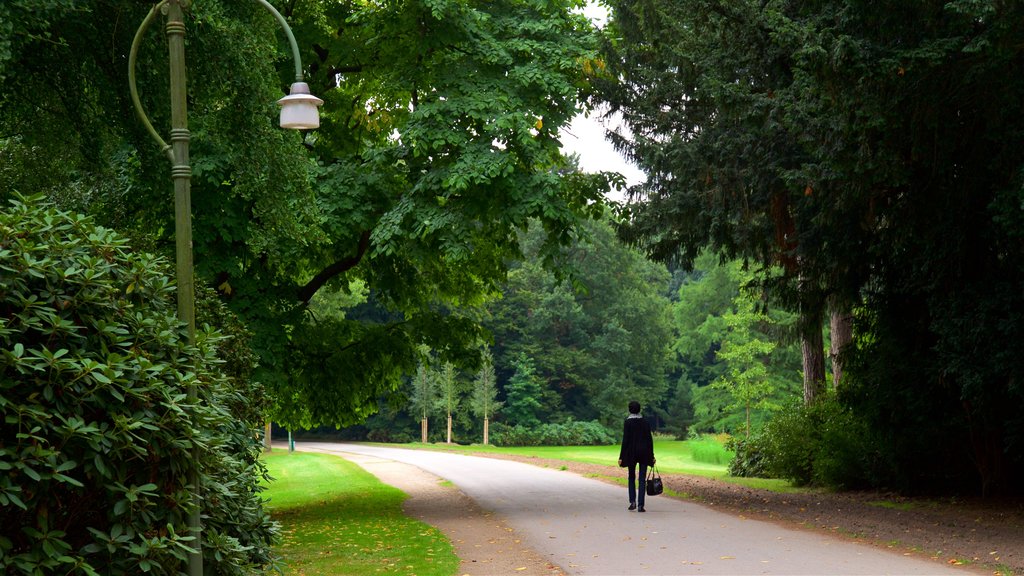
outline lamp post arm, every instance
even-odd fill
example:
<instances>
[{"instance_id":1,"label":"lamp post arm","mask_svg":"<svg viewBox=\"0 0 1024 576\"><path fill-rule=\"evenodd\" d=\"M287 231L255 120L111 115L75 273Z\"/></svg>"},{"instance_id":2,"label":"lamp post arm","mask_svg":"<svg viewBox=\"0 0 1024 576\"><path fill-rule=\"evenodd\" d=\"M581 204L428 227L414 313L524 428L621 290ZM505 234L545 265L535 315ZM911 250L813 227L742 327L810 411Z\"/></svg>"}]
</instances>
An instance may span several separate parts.
<instances>
[{"instance_id":1,"label":"lamp post arm","mask_svg":"<svg viewBox=\"0 0 1024 576\"><path fill-rule=\"evenodd\" d=\"M153 6L137 31L132 43L128 61L129 70L128 79L131 99L138 117L148 132L171 162L175 160L172 148L157 132L143 109L138 93L136 81L136 68L137 56L144 34L152 22L167 3L168 0L164 0ZM280 12L266 0L255 0L274 16L284 30L292 51L295 70L295 82L304 82L300 53L296 40L286 20Z\"/></svg>"},{"instance_id":2,"label":"lamp post arm","mask_svg":"<svg viewBox=\"0 0 1024 576\"><path fill-rule=\"evenodd\" d=\"M128 78L131 98L138 117L153 139L157 142L161 149L171 162L174 162L174 155L171 146L166 143L152 125L143 108L137 90L135 73L138 50L145 32L167 1L166 0L154 5L138 29L132 43L128 61L129 71Z\"/></svg>"},{"instance_id":3,"label":"lamp post arm","mask_svg":"<svg viewBox=\"0 0 1024 576\"><path fill-rule=\"evenodd\" d=\"M295 70L295 82L303 82L304 78L302 70L301 58L297 42L291 29L283 15L272 5L266 0L255 0L270 12L277 20L285 32L291 48L293 55Z\"/></svg>"}]
</instances>

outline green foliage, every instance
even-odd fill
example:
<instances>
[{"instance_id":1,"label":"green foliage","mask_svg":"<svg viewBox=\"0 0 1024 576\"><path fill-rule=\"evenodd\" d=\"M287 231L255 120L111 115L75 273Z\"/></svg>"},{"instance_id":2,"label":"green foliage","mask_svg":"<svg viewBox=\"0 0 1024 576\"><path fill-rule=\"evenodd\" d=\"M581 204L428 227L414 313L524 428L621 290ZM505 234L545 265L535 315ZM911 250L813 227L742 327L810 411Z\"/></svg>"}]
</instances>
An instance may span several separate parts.
<instances>
[{"instance_id":1,"label":"green foliage","mask_svg":"<svg viewBox=\"0 0 1024 576\"><path fill-rule=\"evenodd\" d=\"M490 317L486 325L494 335L498 381L508 386L518 355L527 354L534 361L537 375L544 383L541 400L552 418L596 419L607 425L617 425L624 406L633 399L652 405L662 400L666 389L671 327L664 290L669 278L665 267L654 264L616 238L609 218L587 224L573 244L557 257L562 275L545 269L539 263L545 231L535 223L521 238L525 258L512 268L500 299L488 306ZM506 409L503 416L515 423Z\"/></svg>"},{"instance_id":2,"label":"green foliage","mask_svg":"<svg viewBox=\"0 0 1024 576\"><path fill-rule=\"evenodd\" d=\"M735 300L735 311L724 315L727 332L716 355L717 359L727 364L728 370L710 386L724 390L734 399L731 408L743 410L746 418L745 427L745 435L750 436L751 410L771 408L770 398L777 386L768 380L769 372L767 364L769 356L776 348L776 343L753 336L753 331L758 324L767 325L769 321L768 315L754 310L754 304L749 297L745 298L741 296Z\"/></svg>"},{"instance_id":3,"label":"green foliage","mask_svg":"<svg viewBox=\"0 0 1024 576\"><path fill-rule=\"evenodd\" d=\"M491 439L493 444L504 447L519 446L603 446L615 443L615 437L604 425L595 421L586 422L571 421L563 423L547 423L529 427L521 425L509 426L502 423L495 424L491 432Z\"/></svg>"},{"instance_id":4,"label":"green foliage","mask_svg":"<svg viewBox=\"0 0 1024 576\"><path fill-rule=\"evenodd\" d=\"M410 406L413 412L421 418L426 419L436 412L438 392L435 375L422 360L417 367L415 375L411 381L411 393L409 397Z\"/></svg>"},{"instance_id":5,"label":"green foliage","mask_svg":"<svg viewBox=\"0 0 1024 576\"><path fill-rule=\"evenodd\" d=\"M700 431L735 432L758 429L775 408L799 396L800 353L792 338L794 315L777 308L767 309L757 290L749 287L754 277L739 261L721 262L710 252L704 252L695 261L694 271L684 279L678 290L678 299L673 305L676 333L675 348L684 371L677 387L692 386L683 395L691 398L695 429Z\"/></svg>"},{"instance_id":6,"label":"green foliage","mask_svg":"<svg viewBox=\"0 0 1024 576\"><path fill-rule=\"evenodd\" d=\"M492 418L497 411L501 409L503 403L497 401L497 386L492 354L488 348L484 351L480 370L474 382L470 400L470 405L474 414L482 418Z\"/></svg>"},{"instance_id":7,"label":"green foliage","mask_svg":"<svg viewBox=\"0 0 1024 576\"><path fill-rule=\"evenodd\" d=\"M612 177L564 176L557 135L578 110L589 79L582 63L595 55L594 31L572 1L441 2L414 0L396 3L299 1L280 5L295 32L312 90L326 100L321 130L307 134L284 132L274 126L275 101L293 78L274 19L255 4L210 0L190 3L186 21L196 277L213 287L253 333L251 344L261 360L255 377L266 384L276 421L292 426L358 423L375 410L379 396L399 390L403 377L415 372L418 345L426 343L461 368L474 368L481 331L473 311L504 281L508 261L520 255L516 231L537 218L549 233L543 252L546 257L570 241L578 222L597 213ZM169 165L131 113L123 58L137 26L151 6L128 0L24 0L0 6L0 190L33 190L88 213L157 253L171 253L173 215L167 199ZM166 46L153 25L139 53L138 82L143 106L160 132L168 126ZM367 299L345 299L354 288ZM323 314L323 300L336 313Z\"/></svg>"},{"instance_id":8,"label":"green foliage","mask_svg":"<svg viewBox=\"0 0 1024 576\"><path fill-rule=\"evenodd\" d=\"M450 362L444 362L436 373L436 379L440 396L439 400L446 415L450 416L459 409L462 399L463 386L457 377L454 365Z\"/></svg>"},{"instance_id":9,"label":"green foliage","mask_svg":"<svg viewBox=\"0 0 1024 576\"><path fill-rule=\"evenodd\" d=\"M198 504L187 483L192 471L199 470L203 494L205 563L220 574L245 574L260 571L271 563L270 544L276 528L263 511L258 483L265 473L257 459L260 449L258 388L246 379L252 363L246 349L207 326L198 333L195 347L188 345L174 313L173 290L162 259L131 251L123 238L85 217L56 210L38 197L16 197L0 215L0 405L4 420L0 454L0 525L0 564L7 573L177 574L193 539L187 530L187 513ZM203 312L203 321L216 321L244 339L244 334L221 307ZM188 401L188 387L198 387L198 401Z\"/></svg>"},{"instance_id":10,"label":"green foliage","mask_svg":"<svg viewBox=\"0 0 1024 576\"><path fill-rule=\"evenodd\" d=\"M653 409L665 423L660 431L674 434L677 439L685 439L689 434L690 428L694 421L693 385L684 373L676 382L662 405L655 405Z\"/></svg>"},{"instance_id":11,"label":"green foliage","mask_svg":"<svg viewBox=\"0 0 1024 576\"><path fill-rule=\"evenodd\" d=\"M760 278L779 300L800 306L799 333L815 356L824 300L830 300L838 312L855 312L855 336L839 392L842 403L884 440L887 484L904 490L1019 492L1024 474L1021 373L1017 346L1024 334L1024 254L1021 249L1024 111L1024 75L1006 73L1021 68L1022 4L972 2L899 3L880 7L871 3L671 0L615 0L607 35L608 77L601 93L625 119L636 139L619 141L650 176L625 215L634 237L658 257L692 262L706 245L765 266L782 264L783 278Z\"/></svg>"},{"instance_id":12,"label":"green foliage","mask_svg":"<svg viewBox=\"0 0 1024 576\"><path fill-rule=\"evenodd\" d=\"M756 437L736 442L732 445L737 457L730 466L730 473L737 476L763 476L786 479L798 486L810 485L849 489L885 487L879 437L849 410L843 407L830 396L809 406L797 405L776 414Z\"/></svg>"},{"instance_id":13,"label":"green foliage","mask_svg":"<svg viewBox=\"0 0 1024 576\"><path fill-rule=\"evenodd\" d=\"M515 372L505 387L506 396L504 414L505 420L513 425L529 429L533 428L539 425L544 414L544 409L539 399L541 395L541 384L536 374L533 359L522 355L514 361Z\"/></svg>"},{"instance_id":14,"label":"green foliage","mask_svg":"<svg viewBox=\"0 0 1024 576\"><path fill-rule=\"evenodd\" d=\"M734 458L729 462L728 469L729 476L748 478L772 478L768 468L767 458L766 435L762 432L750 437L744 437L734 436L730 437L727 443L727 449L734 453Z\"/></svg>"}]
</instances>

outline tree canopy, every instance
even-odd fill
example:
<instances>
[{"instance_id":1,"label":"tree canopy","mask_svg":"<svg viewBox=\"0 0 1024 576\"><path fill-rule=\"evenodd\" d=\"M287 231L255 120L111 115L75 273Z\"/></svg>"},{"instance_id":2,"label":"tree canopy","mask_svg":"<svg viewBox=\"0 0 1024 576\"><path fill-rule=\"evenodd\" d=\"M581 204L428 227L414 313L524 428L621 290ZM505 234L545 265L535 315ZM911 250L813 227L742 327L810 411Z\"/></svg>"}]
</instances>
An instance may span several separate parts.
<instances>
[{"instance_id":1,"label":"tree canopy","mask_svg":"<svg viewBox=\"0 0 1024 576\"><path fill-rule=\"evenodd\" d=\"M609 2L613 13L606 40L609 77L601 96L624 117L635 138L617 140L649 175L647 183L635 189L627 213L633 233L657 256L689 262L706 246L765 265L780 264L786 275L765 285L801 311L805 350L822 347L810 337L820 329L824 304L854 313L853 339L843 354L849 363L839 396L884 437L892 464L877 482L906 489L1010 489L1023 473L1020 367L1010 360L1024 324L1021 255L1024 97L1024 30L1019 25L1024 7L1020 3L922 2L887 6L849 1L791 2L785 1L633 0Z\"/></svg>"},{"instance_id":2,"label":"tree canopy","mask_svg":"<svg viewBox=\"0 0 1024 576\"><path fill-rule=\"evenodd\" d=\"M596 47L589 21L571 11L578 2L499 1L295 2L282 7L302 48L308 83L325 101L321 130L301 135L283 133L272 124L273 103L289 80L275 22L255 4L212 0L192 3L186 16L196 271L252 329L260 362L256 375L273 395L275 420L288 425L354 424L376 409L376 398L416 369L416 345L426 343L453 362L473 364L480 328L468 313L505 279L505 260L520 254L515 231L534 218L549 232L540 254L549 255L568 242L579 220L593 214L610 177L564 176L556 133L579 109ZM166 251L173 233L166 162L130 112L127 94L127 46L147 7L129 1L64 3L36 0L4 8L20 30L0 37L2 91L0 180L5 190L38 190L130 234L143 246ZM144 106L156 126L166 126L166 55L155 31L140 50L138 82ZM367 303L354 310L332 305L317 311L311 302L364 285Z\"/></svg>"}]
</instances>

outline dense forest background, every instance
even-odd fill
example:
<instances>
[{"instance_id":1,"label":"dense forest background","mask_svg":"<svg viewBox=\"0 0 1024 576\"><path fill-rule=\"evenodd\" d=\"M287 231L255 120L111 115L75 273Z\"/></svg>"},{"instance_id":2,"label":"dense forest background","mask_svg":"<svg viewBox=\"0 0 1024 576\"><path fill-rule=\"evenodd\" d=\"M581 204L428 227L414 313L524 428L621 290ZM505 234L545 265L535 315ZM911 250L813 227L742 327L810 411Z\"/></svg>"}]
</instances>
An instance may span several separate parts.
<instances>
[{"instance_id":1,"label":"dense forest background","mask_svg":"<svg viewBox=\"0 0 1024 576\"><path fill-rule=\"evenodd\" d=\"M671 272L618 239L608 218L587 224L582 240L564 251L565 267L574 271L569 279L543 267L535 256L542 231L532 226L521 237L525 260L513 264L501 295L486 305L481 319L494 341L486 346L493 359L495 406L488 418L500 425L534 428L543 423L597 422L616 435L629 400L640 400L657 431L682 438L703 433L747 434L747 425L757 432L774 411L793 408L801 400L801 361L793 314L765 304L761 293L751 288L754 275L738 261L721 262L709 253L698 258L692 270ZM419 440L422 415L431 420L430 440L447 441L446 417L451 408L454 423L453 442L481 442L483 419L474 405L480 383L479 371L463 370L454 372L456 402L451 406L444 389L443 362L428 359L423 367L433 382L424 393L422 378L413 378L396 394L381 398L381 411L361 425L334 432L332 427L314 429L314 435L389 441Z\"/></svg>"}]
</instances>

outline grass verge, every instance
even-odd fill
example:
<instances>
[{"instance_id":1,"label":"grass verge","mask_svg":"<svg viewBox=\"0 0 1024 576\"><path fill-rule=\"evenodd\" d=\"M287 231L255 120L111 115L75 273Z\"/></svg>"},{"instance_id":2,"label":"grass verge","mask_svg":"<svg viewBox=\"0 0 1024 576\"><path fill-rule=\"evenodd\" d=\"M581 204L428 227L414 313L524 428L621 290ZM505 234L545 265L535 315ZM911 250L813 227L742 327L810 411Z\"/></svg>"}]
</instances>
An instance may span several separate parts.
<instances>
[{"instance_id":1,"label":"grass verge","mask_svg":"<svg viewBox=\"0 0 1024 576\"><path fill-rule=\"evenodd\" d=\"M267 505L272 517L282 524L282 539L276 551L282 556L285 575L323 576L382 574L428 576L451 576L457 572L459 561L448 539L433 527L405 516L400 508L407 495L397 489L386 485L358 466L340 457L323 454L277 452L266 455L266 462L273 480L264 494L270 498Z\"/></svg>"},{"instance_id":2,"label":"grass verge","mask_svg":"<svg viewBox=\"0 0 1024 576\"><path fill-rule=\"evenodd\" d=\"M706 477L752 488L764 489L779 492L801 492L807 489L795 488L788 481L776 479L746 478L728 476L727 465L704 462L696 459L692 442L655 437L655 449L658 471L663 474L683 474ZM616 466L620 446L551 446L529 447L501 447L480 445L434 444L411 443L400 445L407 448L429 449L481 454L505 454L531 458L567 461ZM706 443L710 440L701 440L698 450L707 450Z\"/></svg>"}]
</instances>

